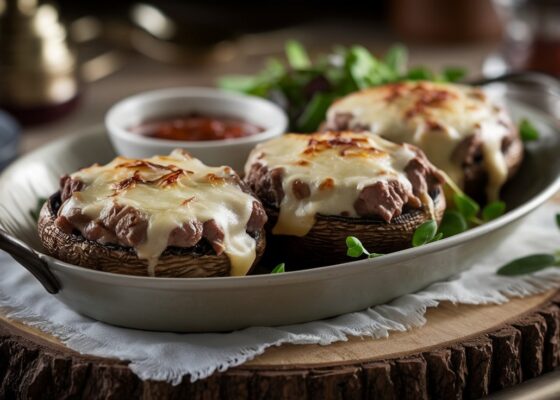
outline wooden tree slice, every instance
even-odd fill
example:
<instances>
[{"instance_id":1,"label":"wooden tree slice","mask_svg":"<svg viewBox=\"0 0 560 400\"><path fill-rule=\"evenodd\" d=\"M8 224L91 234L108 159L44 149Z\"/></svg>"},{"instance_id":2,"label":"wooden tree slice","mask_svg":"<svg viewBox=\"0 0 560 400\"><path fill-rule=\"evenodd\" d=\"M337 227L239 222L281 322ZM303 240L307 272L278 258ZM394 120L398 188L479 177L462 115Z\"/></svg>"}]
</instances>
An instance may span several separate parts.
<instances>
[{"instance_id":1,"label":"wooden tree slice","mask_svg":"<svg viewBox=\"0 0 560 400\"><path fill-rule=\"evenodd\" d=\"M55 338L15 321L0 317L0 392L3 398L133 398L154 399L158 398L231 399L245 398L260 399L474 399L534 377L558 367L560 363L560 292L553 291L523 299L515 299L504 305L475 306L444 304L427 312L427 325L407 332L394 332L386 339L355 338L328 346L310 345L301 346L287 345L271 349L261 356L243 365L193 383L186 377L180 385L173 386L164 382L142 381L127 367L127 362L78 354L68 349Z\"/></svg>"}]
</instances>

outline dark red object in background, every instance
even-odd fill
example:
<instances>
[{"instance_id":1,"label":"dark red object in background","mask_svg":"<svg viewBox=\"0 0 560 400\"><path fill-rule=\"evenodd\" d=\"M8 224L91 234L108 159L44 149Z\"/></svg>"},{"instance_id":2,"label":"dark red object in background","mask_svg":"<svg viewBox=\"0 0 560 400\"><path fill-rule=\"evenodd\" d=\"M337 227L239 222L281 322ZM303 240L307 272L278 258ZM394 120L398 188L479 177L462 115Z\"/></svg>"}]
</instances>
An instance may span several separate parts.
<instances>
[{"instance_id":1,"label":"dark red object in background","mask_svg":"<svg viewBox=\"0 0 560 400\"><path fill-rule=\"evenodd\" d=\"M392 25L403 40L414 42L459 42L493 40L499 39L501 32L501 25L494 6L491 0L392 0L390 4Z\"/></svg>"},{"instance_id":2,"label":"dark red object in background","mask_svg":"<svg viewBox=\"0 0 560 400\"><path fill-rule=\"evenodd\" d=\"M66 115L75 109L80 102L80 96L79 94L62 103L42 106L26 107L18 106L11 104L0 104L0 108L5 110L11 114L21 125L30 126L54 121Z\"/></svg>"},{"instance_id":3,"label":"dark red object in background","mask_svg":"<svg viewBox=\"0 0 560 400\"><path fill-rule=\"evenodd\" d=\"M527 63L527 69L544 72L554 75L560 76L560 38L555 40L553 39L545 39L537 38L533 43L531 47L529 57Z\"/></svg>"},{"instance_id":4,"label":"dark red object in background","mask_svg":"<svg viewBox=\"0 0 560 400\"><path fill-rule=\"evenodd\" d=\"M532 0L527 4L529 8L528 13L529 24L532 28L534 38L530 47L526 65L527 69L544 72L558 76L560 76L560 0Z\"/></svg>"}]
</instances>

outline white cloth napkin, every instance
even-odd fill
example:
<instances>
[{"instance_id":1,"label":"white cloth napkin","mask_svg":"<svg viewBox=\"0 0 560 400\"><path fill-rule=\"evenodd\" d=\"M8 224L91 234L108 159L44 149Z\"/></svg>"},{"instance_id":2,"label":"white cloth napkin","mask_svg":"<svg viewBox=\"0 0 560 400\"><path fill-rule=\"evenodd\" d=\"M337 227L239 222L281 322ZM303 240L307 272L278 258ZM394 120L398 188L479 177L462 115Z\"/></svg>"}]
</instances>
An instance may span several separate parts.
<instances>
[{"instance_id":1,"label":"white cloth napkin","mask_svg":"<svg viewBox=\"0 0 560 400\"><path fill-rule=\"evenodd\" d=\"M45 292L30 274L5 254L0 253L0 304L8 313L8 317L17 319L60 338L68 347L81 353L130 361L130 368L142 379L162 380L177 384L187 375L194 381L243 363L262 353L269 347L286 343L299 344L311 343L325 345L354 336L386 337L390 331L403 331L426 323L424 316L427 307L436 307L440 301L470 304L504 303L512 296L526 296L560 286L560 268L550 268L534 275L517 278L499 277L494 269L513 258L535 252L554 251L560 247L560 232L554 224L554 214L560 211L560 207L548 204L534 213L526 224L500 246L488 259L482 260L470 270L451 280L434 284L417 293L403 296L388 304L326 320L276 328L256 327L225 334L180 334L147 332L115 327L95 321L77 314Z\"/></svg>"}]
</instances>

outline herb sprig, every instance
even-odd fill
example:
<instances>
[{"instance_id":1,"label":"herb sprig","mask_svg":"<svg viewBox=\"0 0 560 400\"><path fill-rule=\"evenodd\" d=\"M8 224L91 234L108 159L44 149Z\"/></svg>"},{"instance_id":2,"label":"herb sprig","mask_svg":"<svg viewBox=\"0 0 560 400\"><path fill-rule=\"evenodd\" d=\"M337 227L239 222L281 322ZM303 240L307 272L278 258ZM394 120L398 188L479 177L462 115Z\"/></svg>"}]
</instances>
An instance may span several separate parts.
<instances>
[{"instance_id":1,"label":"herb sprig","mask_svg":"<svg viewBox=\"0 0 560 400\"><path fill-rule=\"evenodd\" d=\"M40 197L37 200L35 207L29 211L29 213L32 219L36 222L38 221L40 212L44 204L47 200L46 198Z\"/></svg>"},{"instance_id":2,"label":"herb sprig","mask_svg":"<svg viewBox=\"0 0 560 400\"><path fill-rule=\"evenodd\" d=\"M365 254L369 258L374 258L384 255L380 253L369 252L363 245L359 239L353 236L349 236L346 238L347 254L349 257L358 258Z\"/></svg>"},{"instance_id":3,"label":"herb sprig","mask_svg":"<svg viewBox=\"0 0 560 400\"><path fill-rule=\"evenodd\" d=\"M431 219L426 221L418 226L415 230L412 237L412 247L418 247L430 243L464 232L472 225L479 225L503 215L506 209L506 204L502 201L496 201L489 203L481 209L480 205L461 190L450 178L446 176L446 182L452 191L454 192L453 196L454 208L450 208L445 212L439 227L435 220ZM370 253L363 245L359 239L353 236L346 237L347 255L350 257L356 258L366 255L369 259L383 255L378 253ZM482 219L477 216L480 214Z\"/></svg>"},{"instance_id":4,"label":"herb sprig","mask_svg":"<svg viewBox=\"0 0 560 400\"><path fill-rule=\"evenodd\" d=\"M281 263L272 269L271 274L285 273L285 263Z\"/></svg>"},{"instance_id":5,"label":"herb sprig","mask_svg":"<svg viewBox=\"0 0 560 400\"><path fill-rule=\"evenodd\" d=\"M525 142L535 141L539 139L540 134L536 127L526 117L520 121L519 126L519 131L522 141Z\"/></svg>"},{"instance_id":6,"label":"herb sprig","mask_svg":"<svg viewBox=\"0 0 560 400\"><path fill-rule=\"evenodd\" d=\"M455 82L467 75L464 69L456 67L446 68L440 74L423 67L408 68L408 51L403 45L392 46L383 57L376 57L363 46L356 45L349 47L336 47L331 53L319 55L314 63L300 42L292 40L285 43L285 60L270 58L262 71L253 76L241 75L222 76L217 85L224 89L245 93L267 98L277 103L287 112L290 122L290 130L298 132L312 132L317 130L321 122L325 119L326 111L335 99L364 88L395 82L409 80L428 80L444 82Z\"/></svg>"},{"instance_id":7,"label":"herb sprig","mask_svg":"<svg viewBox=\"0 0 560 400\"><path fill-rule=\"evenodd\" d=\"M474 226L480 225L502 216L506 210L506 203L500 200L491 202L482 207L473 199L467 195L447 176L445 176L447 185L453 192L453 204L449 206L445 212L439 227L438 233L442 233L442 238L446 238L463 232Z\"/></svg>"},{"instance_id":8,"label":"herb sprig","mask_svg":"<svg viewBox=\"0 0 560 400\"><path fill-rule=\"evenodd\" d=\"M533 273L547 268L553 266L560 267L560 250L559 250L552 254L543 253L527 255L509 262L498 269L497 274L504 276L515 276ZM560 229L560 213L555 215L555 221L558 228Z\"/></svg>"},{"instance_id":9,"label":"herb sprig","mask_svg":"<svg viewBox=\"0 0 560 400\"><path fill-rule=\"evenodd\" d=\"M428 243L440 240L443 236L442 232L438 233L438 227L436 221L432 220L428 220L417 227L413 235L412 242L413 247L418 247Z\"/></svg>"}]
</instances>

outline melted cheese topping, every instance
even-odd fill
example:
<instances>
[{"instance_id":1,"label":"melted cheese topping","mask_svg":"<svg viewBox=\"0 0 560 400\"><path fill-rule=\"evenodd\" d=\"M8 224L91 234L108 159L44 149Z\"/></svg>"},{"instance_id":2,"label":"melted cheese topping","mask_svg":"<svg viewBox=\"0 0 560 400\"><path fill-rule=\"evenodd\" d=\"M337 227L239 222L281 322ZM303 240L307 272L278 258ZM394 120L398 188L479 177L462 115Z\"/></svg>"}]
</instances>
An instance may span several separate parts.
<instances>
[{"instance_id":1,"label":"melted cheese topping","mask_svg":"<svg viewBox=\"0 0 560 400\"><path fill-rule=\"evenodd\" d=\"M490 201L498 198L500 189L507 179L507 165L501 149L502 140L512 130L512 123L504 109L491 102L480 89L466 86L427 82L406 82L377 87L352 94L334 103L328 111L327 116L328 126L335 126L337 115L350 113L350 128L358 126L398 143L411 143L421 148L433 164L444 171L456 182L463 184L463 173L460 163L452 160L452 155L458 144L466 138L475 134L480 135L485 167L489 178L486 192Z\"/></svg>"},{"instance_id":2,"label":"melted cheese topping","mask_svg":"<svg viewBox=\"0 0 560 400\"><path fill-rule=\"evenodd\" d=\"M254 197L242 191L238 184L227 180L235 173L228 167L208 167L198 160L179 150L175 150L168 156L157 156L144 160L137 160L118 157L108 164L103 166L97 165L83 169L71 175L72 179L77 179L87 184L83 191L77 192L63 205L60 211L62 215L73 208L81 209L83 213L92 219L96 219L116 203L125 206L130 206L139 211L148 218L147 239L135 248L138 257L148 260L149 275L153 276L155 267L159 257L168 245L168 239L171 231L189 221L205 222L213 219L224 232L224 253L229 257L231 265L231 275L245 275L255 260L256 254L256 242L246 231L247 223L252 213Z\"/></svg>"},{"instance_id":3,"label":"melted cheese topping","mask_svg":"<svg viewBox=\"0 0 560 400\"><path fill-rule=\"evenodd\" d=\"M248 174L253 164L262 164L270 170L281 167L284 171L282 183L284 196L280 205L279 217L272 233L299 236L305 236L312 227L317 213L328 215L344 215L350 217L358 217L353 205L365 187L380 181L397 181L412 192L412 186L404 171L405 167L417 154L405 145L398 145L371 134L363 133L341 132L343 133L322 133L310 135L289 134L258 145L251 153L244 171ZM293 183L298 180L308 185L310 190L308 197L299 200L293 191Z\"/></svg>"}]
</instances>

